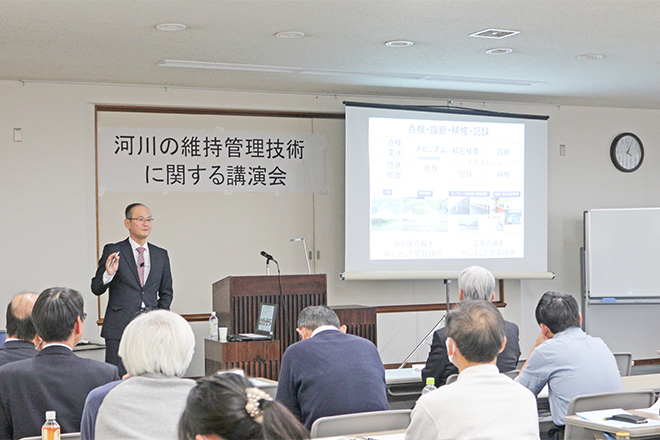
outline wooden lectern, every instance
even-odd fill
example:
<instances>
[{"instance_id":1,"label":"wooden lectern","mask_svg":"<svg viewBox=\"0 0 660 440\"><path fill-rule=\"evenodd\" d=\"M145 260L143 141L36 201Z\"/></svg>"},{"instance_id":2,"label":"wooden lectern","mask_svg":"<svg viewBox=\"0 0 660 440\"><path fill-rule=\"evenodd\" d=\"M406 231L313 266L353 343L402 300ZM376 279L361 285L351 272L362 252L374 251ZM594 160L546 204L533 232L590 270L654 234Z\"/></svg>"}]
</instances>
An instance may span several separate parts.
<instances>
[{"instance_id":1,"label":"wooden lectern","mask_svg":"<svg viewBox=\"0 0 660 440\"><path fill-rule=\"evenodd\" d=\"M218 317L220 327L228 327L230 334L255 332L260 303L271 303L278 304L274 341L252 341L227 343L205 340L205 374L211 374L219 368L243 368L248 375L258 375L274 380L278 379L280 357L287 347L299 339L295 330L299 312L307 306L327 304L327 274L312 275L250 276L233 276L227 277L213 284L213 309ZM264 374L254 374L258 371Z\"/></svg>"},{"instance_id":2,"label":"wooden lectern","mask_svg":"<svg viewBox=\"0 0 660 440\"><path fill-rule=\"evenodd\" d=\"M317 274L313 275L281 275L281 290L278 276L229 276L213 284L213 309L218 317L220 327L228 327L229 334L246 333L254 333L258 317L260 303L271 303L278 304L274 341L254 341L222 343L205 339L205 374L209 375L220 369L242 368L248 376L263 377L274 380L278 379L281 356L289 345L297 342L299 338L295 330L299 313L307 306L327 304L327 274ZM366 338L376 344L376 307L354 306L331 307L337 314L342 324L347 325L347 332Z\"/></svg>"}]
</instances>

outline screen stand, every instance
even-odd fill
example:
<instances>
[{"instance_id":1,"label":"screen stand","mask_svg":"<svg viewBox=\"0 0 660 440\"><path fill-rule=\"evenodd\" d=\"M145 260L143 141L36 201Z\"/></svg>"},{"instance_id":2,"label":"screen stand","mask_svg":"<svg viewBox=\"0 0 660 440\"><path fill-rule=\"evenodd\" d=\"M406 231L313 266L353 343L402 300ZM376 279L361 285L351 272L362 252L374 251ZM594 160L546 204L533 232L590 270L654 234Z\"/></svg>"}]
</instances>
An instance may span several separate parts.
<instances>
[{"instance_id":1,"label":"screen stand","mask_svg":"<svg viewBox=\"0 0 660 440\"><path fill-rule=\"evenodd\" d=\"M444 279L446 298L446 313L433 327L424 337L413 350L406 358L398 368L398 369L402 369L408 362L416 352L424 343L428 344L427 340L439 327L444 321L450 309L450 294L449 290L451 282L451 279Z\"/></svg>"}]
</instances>

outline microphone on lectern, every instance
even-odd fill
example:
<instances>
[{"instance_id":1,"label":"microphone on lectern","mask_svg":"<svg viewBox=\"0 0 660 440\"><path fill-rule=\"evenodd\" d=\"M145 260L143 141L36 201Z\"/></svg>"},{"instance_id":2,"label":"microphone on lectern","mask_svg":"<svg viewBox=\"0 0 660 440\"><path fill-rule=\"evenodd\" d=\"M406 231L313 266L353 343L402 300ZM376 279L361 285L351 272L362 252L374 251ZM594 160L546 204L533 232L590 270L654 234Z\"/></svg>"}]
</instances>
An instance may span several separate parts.
<instances>
[{"instance_id":1,"label":"microphone on lectern","mask_svg":"<svg viewBox=\"0 0 660 440\"><path fill-rule=\"evenodd\" d=\"M271 260L277 263L277 261L269 254L264 251L261 251L260 254L267 259L267 262L271 261Z\"/></svg>"}]
</instances>

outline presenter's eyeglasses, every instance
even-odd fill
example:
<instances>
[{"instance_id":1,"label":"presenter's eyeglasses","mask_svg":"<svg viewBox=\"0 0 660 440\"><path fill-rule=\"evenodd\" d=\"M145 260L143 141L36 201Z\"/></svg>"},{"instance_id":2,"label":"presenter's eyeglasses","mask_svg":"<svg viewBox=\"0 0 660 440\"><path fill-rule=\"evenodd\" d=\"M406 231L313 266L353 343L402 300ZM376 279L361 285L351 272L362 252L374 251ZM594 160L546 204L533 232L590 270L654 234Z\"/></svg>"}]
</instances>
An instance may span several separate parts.
<instances>
[{"instance_id":1,"label":"presenter's eyeglasses","mask_svg":"<svg viewBox=\"0 0 660 440\"><path fill-rule=\"evenodd\" d=\"M80 317L82 322L84 322L86 320L87 314L88 313L83 312L82 316L81 314Z\"/></svg>"},{"instance_id":2,"label":"presenter's eyeglasses","mask_svg":"<svg viewBox=\"0 0 660 440\"><path fill-rule=\"evenodd\" d=\"M149 217L150 218L139 217L137 218L127 218L130 220L134 220L138 222L139 223L152 223L154 219Z\"/></svg>"}]
</instances>

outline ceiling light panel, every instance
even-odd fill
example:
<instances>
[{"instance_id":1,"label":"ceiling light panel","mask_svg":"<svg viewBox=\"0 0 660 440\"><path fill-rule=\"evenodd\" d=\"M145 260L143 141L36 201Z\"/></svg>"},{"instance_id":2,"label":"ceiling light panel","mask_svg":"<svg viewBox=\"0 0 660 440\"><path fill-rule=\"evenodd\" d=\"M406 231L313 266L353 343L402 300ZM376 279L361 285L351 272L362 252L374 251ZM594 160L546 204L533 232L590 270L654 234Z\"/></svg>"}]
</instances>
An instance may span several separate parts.
<instances>
[{"instance_id":1,"label":"ceiling light panel","mask_svg":"<svg viewBox=\"0 0 660 440\"><path fill-rule=\"evenodd\" d=\"M522 33L519 31L507 30L491 29L487 29L468 35L471 37L481 38L496 39L501 39Z\"/></svg>"}]
</instances>

